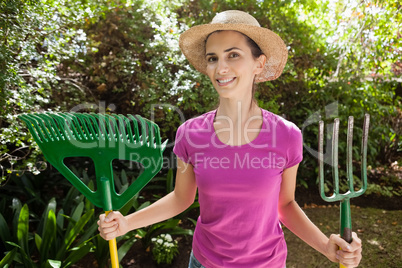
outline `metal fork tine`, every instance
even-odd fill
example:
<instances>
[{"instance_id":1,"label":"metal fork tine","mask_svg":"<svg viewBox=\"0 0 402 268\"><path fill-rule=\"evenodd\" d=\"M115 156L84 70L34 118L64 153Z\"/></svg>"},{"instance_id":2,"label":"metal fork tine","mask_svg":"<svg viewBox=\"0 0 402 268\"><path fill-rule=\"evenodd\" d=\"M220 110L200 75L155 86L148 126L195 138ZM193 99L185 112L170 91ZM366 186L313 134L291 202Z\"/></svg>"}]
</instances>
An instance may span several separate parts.
<instances>
[{"instance_id":1,"label":"metal fork tine","mask_svg":"<svg viewBox=\"0 0 402 268\"><path fill-rule=\"evenodd\" d=\"M365 114L363 128L362 142L361 157L361 173L363 181L363 185L362 190L367 188L367 152L368 134L369 130L370 116L369 114Z\"/></svg>"},{"instance_id":2,"label":"metal fork tine","mask_svg":"<svg viewBox=\"0 0 402 268\"><path fill-rule=\"evenodd\" d=\"M352 147L353 141L353 130L354 120L353 116L349 116L348 120L347 139L347 150L346 159L347 163L346 168L347 176L349 191L353 193L354 191L353 172L353 167L352 163L353 155Z\"/></svg>"},{"instance_id":3,"label":"metal fork tine","mask_svg":"<svg viewBox=\"0 0 402 268\"><path fill-rule=\"evenodd\" d=\"M323 121L319 121L319 130L318 149L318 153L319 169L318 174L319 172L320 192L320 194L323 199L327 201L329 201L328 197L325 195L325 191L324 174L324 161L323 157L324 157L323 151L324 135L324 123Z\"/></svg>"},{"instance_id":4,"label":"metal fork tine","mask_svg":"<svg viewBox=\"0 0 402 268\"><path fill-rule=\"evenodd\" d=\"M338 165L338 146L339 126L339 120L337 117L334 121L333 129L332 144L332 166L333 182L334 194L337 195L339 194L339 184Z\"/></svg>"}]
</instances>

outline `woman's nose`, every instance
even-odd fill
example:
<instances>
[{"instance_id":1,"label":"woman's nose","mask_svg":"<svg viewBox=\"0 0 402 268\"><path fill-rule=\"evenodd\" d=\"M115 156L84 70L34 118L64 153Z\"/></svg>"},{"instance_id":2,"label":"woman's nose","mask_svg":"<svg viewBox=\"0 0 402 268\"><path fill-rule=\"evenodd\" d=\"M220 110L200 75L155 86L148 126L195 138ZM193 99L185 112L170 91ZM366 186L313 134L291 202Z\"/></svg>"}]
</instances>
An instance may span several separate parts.
<instances>
[{"instance_id":1,"label":"woman's nose","mask_svg":"<svg viewBox=\"0 0 402 268\"><path fill-rule=\"evenodd\" d=\"M226 61L222 60L219 60L217 66L217 74L224 74L228 72L229 68L229 67Z\"/></svg>"}]
</instances>

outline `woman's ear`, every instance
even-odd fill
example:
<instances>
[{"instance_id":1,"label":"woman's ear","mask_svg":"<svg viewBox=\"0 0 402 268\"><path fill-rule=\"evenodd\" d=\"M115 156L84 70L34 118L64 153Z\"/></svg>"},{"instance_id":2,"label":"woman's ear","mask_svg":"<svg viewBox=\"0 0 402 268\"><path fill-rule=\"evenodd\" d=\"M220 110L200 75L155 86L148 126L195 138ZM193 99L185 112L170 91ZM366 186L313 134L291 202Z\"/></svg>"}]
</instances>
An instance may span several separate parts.
<instances>
[{"instance_id":1,"label":"woman's ear","mask_svg":"<svg viewBox=\"0 0 402 268\"><path fill-rule=\"evenodd\" d=\"M266 57L263 53L262 56L261 54L257 60L256 58L256 66L255 73L256 75L261 73L264 69L264 68L266 61Z\"/></svg>"}]
</instances>

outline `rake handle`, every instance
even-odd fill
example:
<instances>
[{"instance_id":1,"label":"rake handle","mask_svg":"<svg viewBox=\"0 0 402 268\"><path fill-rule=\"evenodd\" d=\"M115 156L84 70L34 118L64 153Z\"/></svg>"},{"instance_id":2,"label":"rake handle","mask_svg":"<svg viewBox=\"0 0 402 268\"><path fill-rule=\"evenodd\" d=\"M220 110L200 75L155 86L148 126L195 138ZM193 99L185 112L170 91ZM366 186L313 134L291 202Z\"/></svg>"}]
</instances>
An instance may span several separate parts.
<instances>
[{"instance_id":1,"label":"rake handle","mask_svg":"<svg viewBox=\"0 0 402 268\"><path fill-rule=\"evenodd\" d=\"M100 182L99 187L99 191L101 191L104 198L103 202L104 202L103 208L104 208L106 217L110 212L114 211L112 209L111 188L111 182L105 177L101 177L99 181ZM115 238L111 240L109 240L109 247L111 262L111 267L114 268L120 268L118 256L116 239Z\"/></svg>"},{"instance_id":2,"label":"rake handle","mask_svg":"<svg viewBox=\"0 0 402 268\"><path fill-rule=\"evenodd\" d=\"M119 268L119 262L118 258L117 247L116 238L109 240L109 246L111 262L112 268ZM112 210L108 211L106 211L105 213L106 217Z\"/></svg>"}]
</instances>

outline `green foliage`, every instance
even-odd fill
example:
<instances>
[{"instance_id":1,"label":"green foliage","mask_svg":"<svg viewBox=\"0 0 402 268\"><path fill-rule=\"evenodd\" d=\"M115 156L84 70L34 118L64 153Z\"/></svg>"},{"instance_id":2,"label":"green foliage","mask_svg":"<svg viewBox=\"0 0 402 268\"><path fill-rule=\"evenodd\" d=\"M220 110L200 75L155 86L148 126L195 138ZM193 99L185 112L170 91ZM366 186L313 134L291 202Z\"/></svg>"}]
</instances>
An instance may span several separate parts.
<instances>
[{"instance_id":1,"label":"green foliage","mask_svg":"<svg viewBox=\"0 0 402 268\"><path fill-rule=\"evenodd\" d=\"M78 261L93 249L93 245L89 239L73 245L78 235L82 234L84 228L95 211L91 209L84 213L84 203L82 202L77 206L70 216L64 215L62 209L56 214L56 201L52 198L39 220L39 229L35 232L31 233L29 225L30 221L30 212L27 204L22 205L18 199L13 199L14 220L12 226L13 233L9 234L7 233L9 229L2 215L4 211L0 213L0 235L5 246L9 251L1 262L4 266L13 264L16 267L69 267ZM33 255L40 256L38 261L32 258ZM66 226L64 224L66 220L70 223Z\"/></svg>"}]
</instances>

